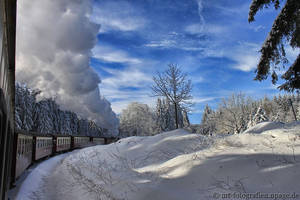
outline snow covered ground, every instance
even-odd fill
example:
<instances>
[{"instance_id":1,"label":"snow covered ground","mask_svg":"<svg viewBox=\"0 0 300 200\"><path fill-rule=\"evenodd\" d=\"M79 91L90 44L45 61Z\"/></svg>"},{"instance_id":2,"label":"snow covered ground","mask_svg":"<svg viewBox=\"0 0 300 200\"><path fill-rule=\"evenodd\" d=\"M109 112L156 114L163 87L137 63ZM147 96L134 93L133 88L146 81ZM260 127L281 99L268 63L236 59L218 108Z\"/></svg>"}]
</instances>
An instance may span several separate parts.
<instances>
[{"instance_id":1,"label":"snow covered ground","mask_svg":"<svg viewBox=\"0 0 300 200\"><path fill-rule=\"evenodd\" d=\"M40 164L28 177L22 185L17 199L41 199L50 200L60 199L71 200L92 199L111 200L115 199L142 200L203 200L220 198L228 193L232 195L240 193L249 195L257 193L273 195L300 193L300 122L286 125L275 123L266 122L257 125L241 134L235 135L209 137L193 134L181 129L160 134L155 136L141 137L133 137L122 139L116 143L110 145L89 147L70 154L54 161L55 157ZM42 175L41 171L48 171L42 178L31 178ZM235 198L226 196L230 199Z\"/></svg>"}]
</instances>

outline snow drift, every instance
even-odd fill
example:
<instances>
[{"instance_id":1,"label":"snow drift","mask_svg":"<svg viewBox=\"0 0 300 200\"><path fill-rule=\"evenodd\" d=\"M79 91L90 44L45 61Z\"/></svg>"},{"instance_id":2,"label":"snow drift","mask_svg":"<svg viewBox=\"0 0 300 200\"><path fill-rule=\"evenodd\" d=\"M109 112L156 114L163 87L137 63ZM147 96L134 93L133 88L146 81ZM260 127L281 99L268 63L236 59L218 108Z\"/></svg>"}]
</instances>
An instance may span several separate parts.
<instances>
[{"instance_id":1,"label":"snow drift","mask_svg":"<svg viewBox=\"0 0 300 200\"><path fill-rule=\"evenodd\" d=\"M300 124L296 123L282 126L278 128L274 125L272 129L269 123L256 125L261 129L260 134L247 133L225 136L209 137L190 133L182 129L163 133L155 136L139 137L133 137L122 139L116 143L105 146L97 146L83 149L66 157L61 164L57 166L51 176L45 178L39 189L39 198L46 199L107 199L154 200L164 199L180 200L184 199L197 200L215 199L217 195L232 193L240 194L251 193L299 193L300 183L297 178L300 174ZM269 130L264 131L267 126Z\"/></svg>"},{"instance_id":2,"label":"snow drift","mask_svg":"<svg viewBox=\"0 0 300 200\"><path fill-rule=\"evenodd\" d=\"M41 97L56 97L57 103L61 105L63 110L70 110L75 112L83 117L95 121L104 128L108 129L112 132L117 133L118 121L115 114L112 110L110 104L105 98L101 97L98 85L101 81L97 74L89 65L89 59L91 55L91 50L96 43L98 31L100 26L90 21L90 17L92 10L92 4L91 0L61 0L57 1L47 0L25 0L18 1L17 32L16 73L16 77L18 81L26 83L31 89L38 89L42 90Z\"/></svg>"}]
</instances>

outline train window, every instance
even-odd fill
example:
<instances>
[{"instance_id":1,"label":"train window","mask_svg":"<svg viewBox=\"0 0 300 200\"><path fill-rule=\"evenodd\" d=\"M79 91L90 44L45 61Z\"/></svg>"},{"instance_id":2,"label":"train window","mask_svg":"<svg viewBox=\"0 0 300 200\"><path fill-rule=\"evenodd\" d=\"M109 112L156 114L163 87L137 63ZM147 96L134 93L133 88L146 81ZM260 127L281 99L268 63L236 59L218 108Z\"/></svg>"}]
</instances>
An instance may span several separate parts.
<instances>
[{"instance_id":1,"label":"train window","mask_svg":"<svg viewBox=\"0 0 300 200\"><path fill-rule=\"evenodd\" d=\"M19 139L21 140L21 155L24 154L24 139L23 138Z\"/></svg>"},{"instance_id":2,"label":"train window","mask_svg":"<svg viewBox=\"0 0 300 200\"><path fill-rule=\"evenodd\" d=\"M28 138L25 138L25 153L29 152L28 151L28 142L29 144Z\"/></svg>"},{"instance_id":3,"label":"train window","mask_svg":"<svg viewBox=\"0 0 300 200\"><path fill-rule=\"evenodd\" d=\"M28 152L28 148L29 140L27 137L26 139L25 152L27 153Z\"/></svg>"},{"instance_id":4,"label":"train window","mask_svg":"<svg viewBox=\"0 0 300 200\"><path fill-rule=\"evenodd\" d=\"M21 147L20 143L20 139L18 139L17 149L17 153L19 157L21 153L20 145Z\"/></svg>"},{"instance_id":5,"label":"train window","mask_svg":"<svg viewBox=\"0 0 300 200\"><path fill-rule=\"evenodd\" d=\"M21 138L21 153L23 156L24 152L24 140L25 139Z\"/></svg>"},{"instance_id":6,"label":"train window","mask_svg":"<svg viewBox=\"0 0 300 200\"><path fill-rule=\"evenodd\" d=\"M25 136L24 141L24 154L28 153L27 152L27 138Z\"/></svg>"},{"instance_id":7,"label":"train window","mask_svg":"<svg viewBox=\"0 0 300 200\"><path fill-rule=\"evenodd\" d=\"M23 153L21 154L25 154L26 152L26 138L21 139L23 140L23 146L22 144L23 148Z\"/></svg>"},{"instance_id":8,"label":"train window","mask_svg":"<svg viewBox=\"0 0 300 200\"><path fill-rule=\"evenodd\" d=\"M27 154L30 150L29 151L30 144L30 138L27 138L26 152Z\"/></svg>"}]
</instances>

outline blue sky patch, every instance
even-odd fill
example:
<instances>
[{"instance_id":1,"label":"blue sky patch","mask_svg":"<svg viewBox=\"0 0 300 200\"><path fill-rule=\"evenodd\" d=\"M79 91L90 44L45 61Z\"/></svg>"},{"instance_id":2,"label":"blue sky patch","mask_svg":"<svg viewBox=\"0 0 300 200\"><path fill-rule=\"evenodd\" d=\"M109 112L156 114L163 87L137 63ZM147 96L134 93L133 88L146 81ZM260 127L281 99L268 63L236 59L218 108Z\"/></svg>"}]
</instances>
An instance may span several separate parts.
<instances>
[{"instance_id":1,"label":"blue sky patch","mask_svg":"<svg viewBox=\"0 0 300 200\"><path fill-rule=\"evenodd\" d=\"M101 92L112 104L112 108L118 114L132 101L146 103L151 106L155 106L156 98L151 97L152 76L158 71L164 71L169 63L179 64L183 72L187 73L193 84L193 93L195 105L193 110L190 114L191 123L200 123L202 111L206 104L216 108L221 99L229 97L233 93L242 92L254 98L260 98L266 95L270 96L279 93L269 80L262 82L252 81L255 75L254 71L259 58L259 50L269 31L278 12L272 8L264 10L258 14L254 23L249 24L247 20L251 0L212 0L208 1L200 0L141 0L94 0L94 6L92 20L101 25L98 37L98 42L92 52L91 65L97 72L102 80L100 87ZM290 49L287 53L290 59L295 58L296 53Z\"/></svg>"}]
</instances>

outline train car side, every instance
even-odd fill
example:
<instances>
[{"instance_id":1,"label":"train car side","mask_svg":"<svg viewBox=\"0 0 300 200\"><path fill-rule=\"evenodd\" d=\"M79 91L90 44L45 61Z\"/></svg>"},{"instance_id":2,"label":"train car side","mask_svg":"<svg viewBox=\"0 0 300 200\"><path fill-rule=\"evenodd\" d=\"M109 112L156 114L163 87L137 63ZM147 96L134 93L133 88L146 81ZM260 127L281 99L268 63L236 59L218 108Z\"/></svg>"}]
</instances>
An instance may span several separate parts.
<instances>
[{"instance_id":1,"label":"train car side","mask_svg":"<svg viewBox=\"0 0 300 200\"><path fill-rule=\"evenodd\" d=\"M45 157L51 156L53 153L53 145L54 147L53 141L53 137L49 135L34 135L33 145L33 149L34 161L41 159Z\"/></svg>"},{"instance_id":2,"label":"train car side","mask_svg":"<svg viewBox=\"0 0 300 200\"><path fill-rule=\"evenodd\" d=\"M29 166L35 162L46 157L52 156L57 154L66 152L74 149L97 145L104 145L116 141L112 138L95 137L83 136L55 135L48 135L38 134L34 132L29 132L18 130L15 133L14 150L15 148L12 171L12 176L11 180L13 184Z\"/></svg>"},{"instance_id":3,"label":"train car side","mask_svg":"<svg viewBox=\"0 0 300 200\"><path fill-rule=\"evenodd\" d=\"M54 144L53 148L53 152L59 153L62 152L66 151L71 149L71 136L63 135L53 135L53 144Z\"/></svg>"},{"instance_id":4,"label":"train car side","mask_svg":"<svg viewBox=\"0 0 300 200\"><path fill-rule=\"evenodd\" d=\"M104 145L105 143L105 138L101 137L92 137L93 146L94 145Z\"/></svg>"},{"instance_id":5,"label":"train car side","mask_svg":"<svg viewBox=\"0 0 300 200\"><path fill-rule=\"evenodd\" d=\"M81 148L85 147L90 146L92 145L91 140L89 136L72 136L73 143L72 147L73 149L77 148Z\"/></svg>"},{"instance_id":6,"label":"train car side","mask_svg":"<svg viewBox=\"0 0 300 200\"><path fill-rule=\"evenodd\" d=\"M14 180L15 180L31 165L33 158L33 136L29 134L21 133L17 133L16 140L16 152L15 165L13 170L15 171L14 174Z\"/></svg>"}]
</instances>

